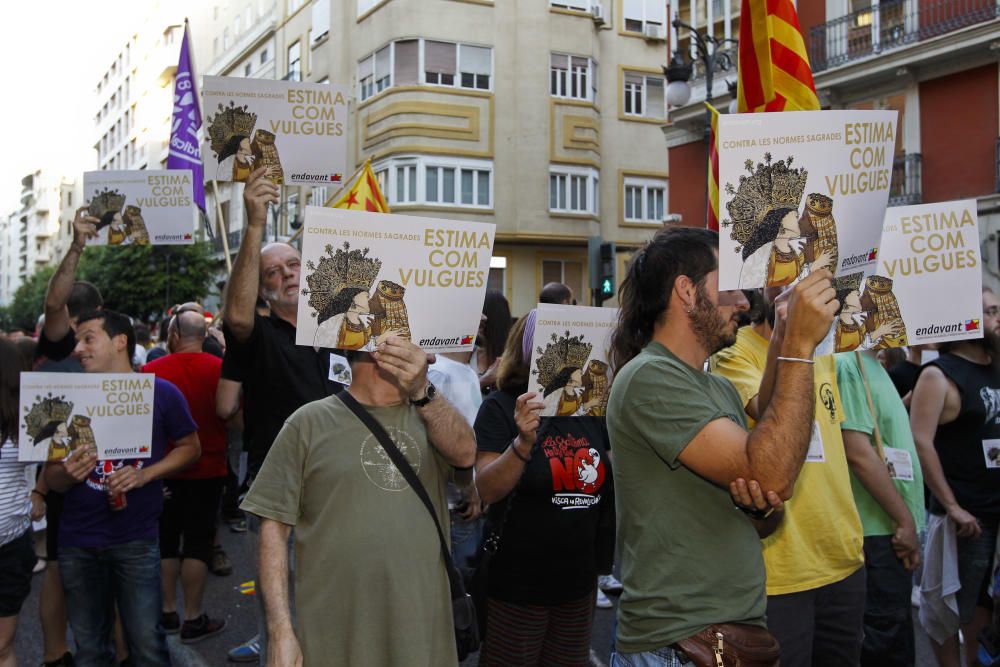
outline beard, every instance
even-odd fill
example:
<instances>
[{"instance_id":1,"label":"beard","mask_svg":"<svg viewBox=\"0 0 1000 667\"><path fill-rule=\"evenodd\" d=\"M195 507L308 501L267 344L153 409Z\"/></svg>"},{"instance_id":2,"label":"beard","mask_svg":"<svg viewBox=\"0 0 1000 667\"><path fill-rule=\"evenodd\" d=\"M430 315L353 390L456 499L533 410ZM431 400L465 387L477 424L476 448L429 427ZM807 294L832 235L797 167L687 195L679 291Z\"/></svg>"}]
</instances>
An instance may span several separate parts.
<instances>
[{"instance_id":1,"label":"beard","mask_svg":"<svg viewBox=\"0 0 1000 667\"><path fill-rule=\"evenodd\" d=\"M710 355L732 345L736 342L735 333L730 331L728 324L719 313L717 307L712 304L703 286L699 285L696 289L696 301L694 309L688 315L693 330L699 341Z\"/></svg>"},{"instance_id":2,"label":"beard","mask_svg":"<svg viewBox=\"0 0 1000 667\"><path fill-rule=\"evenodd\" d=\"M996 367L1000 367L1000 335L993 331L985 330L982 339L974 342L979 343L982 347L991 357L992 364Z\"/></svg>"}]
</instances>

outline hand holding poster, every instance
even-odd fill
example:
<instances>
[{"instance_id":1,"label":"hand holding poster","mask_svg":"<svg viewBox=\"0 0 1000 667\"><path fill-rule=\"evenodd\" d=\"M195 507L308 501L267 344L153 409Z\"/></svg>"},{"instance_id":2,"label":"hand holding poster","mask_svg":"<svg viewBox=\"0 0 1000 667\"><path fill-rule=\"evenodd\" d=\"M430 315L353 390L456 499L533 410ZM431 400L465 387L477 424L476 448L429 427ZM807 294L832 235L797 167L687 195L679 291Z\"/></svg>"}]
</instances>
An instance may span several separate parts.
<instances>
[{"instance_id":1,"label":"hand holding poster","mask_svg":"<svg viewBox=\"0 0 1000 667\"><path fill-rule=\"evenodd\" d=\"M89 201L88 214L98 219L98 237L89 242L95 245L185 245L194 243L195 211L193 204L193 183L191 170L137 170L133 171L93 171L84 173L84 194Z\"/></svg>"},{"instance_id":2,"label":"hand holding poster","mask_svg":"<svg viewBox=\"0 0 1000 667\"><path fill-rule=\"evenodd\" d=\"M320 207L307 207L302 249L305 282L298 308L297 344L335 349L371 351L392 334L408 339L428 352L471 351L483 306L496 225L390 214L378 214Z\"/></svg>"},{"instance_id":3,"label":"hand holding poster","mask_svg":"<svg viewBox=\"0 0 1000 667\"><path fill-rule=\"evenodd\" d=\"M810 272L824 267L837 275L849 270L863 270L874 262L890 185L896 133L896 111L806 111L785 113L722 115L719 120L720 202L723 208L719 258L721 290L790 285Z\"/></svg>"},{"instance_id":4,"label":"hand holding poster","mask_svg":"<svg viewBox=\"0 0 1000 667\"><path fill-rule=\"evenodd\" d=\"M529 390L540 394L545 405L542 416L605 416L611 382L611 371L608 359L613 328L618 318L618 309L547 304L538 304L530 366Z\"/></svg>"},{"instance_id":5,"label":"hand holding poster","mask_svg":"<svg viewBox=\"0 0 1000 667\"><path fill-rule=\"evenodd\" d=\"M943 342L982 337L982 282L976 200L965 200L930 204L889 208L886 212L876 275L866 276L859 272L840 277L835 282L842 308L835 322L835 343L837 352L858 349L874 349Z\"/></svg>"},{"instance_id":6,"label":"hand holding poster","mask_svg":"<svg viewBox=\"0 0 1000 667\"><path fill-rule=\"evenodd\" d=\"M150 454L155 376L151 374L61 373L39 373L25 372L20 379L19 461L61 461L81 447L88 445L95 446L99 460L131 458L148 458Z\"/></svg>"},{"instance_id":7,"label":"hand holding poster","mask_svg":"<svg viewBox=\"0 0 1000 667\"><path fill-rule=\"evenodd\" d=\"M204 151L206 178L243 183L256 168L266 167L270 179L276 184L341 184L346 165L348 94L345 86L286 81L206 76L202 89L210 150Z\"/></svg>"}]
</instances>

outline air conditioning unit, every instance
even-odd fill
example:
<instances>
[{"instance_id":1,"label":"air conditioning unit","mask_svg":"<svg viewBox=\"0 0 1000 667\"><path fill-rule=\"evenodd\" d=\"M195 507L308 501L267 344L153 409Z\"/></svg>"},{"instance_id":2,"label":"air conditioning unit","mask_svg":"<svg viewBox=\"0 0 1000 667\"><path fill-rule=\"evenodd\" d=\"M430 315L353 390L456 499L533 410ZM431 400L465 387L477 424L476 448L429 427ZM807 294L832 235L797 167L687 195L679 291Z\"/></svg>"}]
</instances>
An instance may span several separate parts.
<instances>
[{"instance_id":1,"label":"air conditioning unit","mask_svg":"<svg viewBox=\"0 0 1000 667\"><path fill-rule=\"evenodd\" d=\"M592 6L591 10L593 17L594 22L599 25L604 24L605 22L605 11L603 5L599 2L595 1Z\"/></svg>"},{"instance_id":2,"label":"air conditioning unit","mask_svg":"<svg viewBox=\"0 0 1000 667\"><path fill-rule=\"evenodd\" d=\"M664 26L653 24L645 24L643 31L643 35L647 40L664 41L666 37L666 31Z\"/></svg>"}]
</instances>

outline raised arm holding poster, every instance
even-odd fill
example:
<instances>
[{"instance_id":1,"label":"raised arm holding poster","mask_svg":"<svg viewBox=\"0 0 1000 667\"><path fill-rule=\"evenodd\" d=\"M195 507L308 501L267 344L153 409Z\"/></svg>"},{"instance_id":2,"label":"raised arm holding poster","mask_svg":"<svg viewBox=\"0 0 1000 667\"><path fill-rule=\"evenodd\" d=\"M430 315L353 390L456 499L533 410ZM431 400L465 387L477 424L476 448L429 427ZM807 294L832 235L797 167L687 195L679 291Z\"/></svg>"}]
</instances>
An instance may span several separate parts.
<instances>
[{"instance_id":1,"label":"raised arm holding poster","mask_svg":"<svg viewBox=\"0 0 1000 667\"><path fill-rule=\"evenodd\" d=\"M19 461L62 461L83 445L95 445L98 460L148 458L151 454L154 384L155 376L151 374L75 373L43 373L25 372L20 379Z\"/></svg>"},{"instance_id":2,"label":"raised arm holding poster","mask_svg":"<svg viewBox=\"0 0 1000 667\"><path fill-rule=\"evenodd\" d=\"M534 335L535 346L530 363L529 391L541 393L545 407L542 411L542 416L605 416L611 383L611 371L608 359L612 330L618 318L618 309L547 304L538 304Z\"/></svg>"},{"instance_id":3,"label":"raised arm holding poster","mask_svg":"<svg viewBox=\"0 0 1000 667\"><path fill-rule=\"evenodd\" d=\"M89 215L98 218L98 237L88 243L95 245L188 245L194 243L195 211L193 196L193 181L191 169L171 170L93 171L84 173L84 194L89 203Z\"/></svg>"},{"instance_id":4,"label":"raised arm holding poster","mask_svg":"<svg viewBox=\"0 0 1000 667\"><path fill-rule=\"evenodd\" d=\"M791 285L814 269L827 268L837 275L874 267L890 185L896 134L896 111L807 111L803 112L723 115L719 120L719 149L722 226L720 232L720 290Z\"/></svg>"},{"instance_id":5,"label":"raised arm holding poster","mask_svg":"<svg viewBox=\"0 0 1000 667\"><path fill-rule=\"evenodd\" d=\"M887 208L879 253L877 273L866 276L861 271L838 277L835 283L843 307L835 322L836 350L873 349L981 338L982 282L977 212L975 199Z\"/></svg>"},{"instance_id":6,"label":"raised arm holding poster","mask_svg":"<svg viewBox=\"0 0 1000 667\"><path fill-rule=\"evenodd\" d=\"M347 146L348 98L347 88L338 85L209 76L204 78L202 90L210 150L203 151L206 177L222 181L244 182L257 167L266 166L270 180L279 185L341 185L347 164L346 151Z\"/></svg>"},{"instance_id":7,"label":"raised arm holding poster","mask_svg":"<svg viewBox=\"0 0 1000 667\"><path fill-rule=\"evenodd\" d=\"M496 225L390 214L378 214L321 207L307 207L302 252L306 286L298 307L297 344L335 349L371 351L390 335L402 336L429 352L471 351L480 322Z\"/></svg>"}]
</instances>

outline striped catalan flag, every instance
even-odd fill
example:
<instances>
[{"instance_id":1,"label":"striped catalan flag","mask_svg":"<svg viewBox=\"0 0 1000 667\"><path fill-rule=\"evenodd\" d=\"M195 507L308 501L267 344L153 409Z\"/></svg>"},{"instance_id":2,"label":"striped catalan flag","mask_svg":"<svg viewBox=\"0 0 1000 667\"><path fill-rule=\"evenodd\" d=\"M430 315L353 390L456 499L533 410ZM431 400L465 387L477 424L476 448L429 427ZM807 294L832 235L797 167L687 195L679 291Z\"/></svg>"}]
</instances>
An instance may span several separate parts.
<instances>
[{"instance_id":1,"label":"striped catalan flag","mask_svg":"<svg viewBox=\"0 0 1000 667\"><path fill-rule=\"evenodd\" d=\"M389 213L390 209L380 188L369 160L356 175L354 179L339 198L333 203L327 202L328 207L373 212Z\"/></svg>"},{"instance_id":2,"label":"striped catalan flag","mask_svg":"<svg viewBox=\"0 0 1000 667\"><path fill-rule=\"evenodd\" d=\"M738 70L738 112L813 110L820 109L805 44L792 0L742 0L739 39Z\"/></svg>"},{"instance_id":3,"label":"striped catalan flag","mask_svg":"<svg viewBox=\"0 0 1000 667\"><path fill-rule=\"evenodd\" d=\"M719 159L717 134L719 113L715 107L706 103L707 107L711 113L711 130L709 144L708 183L708 196L707 227L712 230L719 231Z\"/></svg>"}]
</instances>

